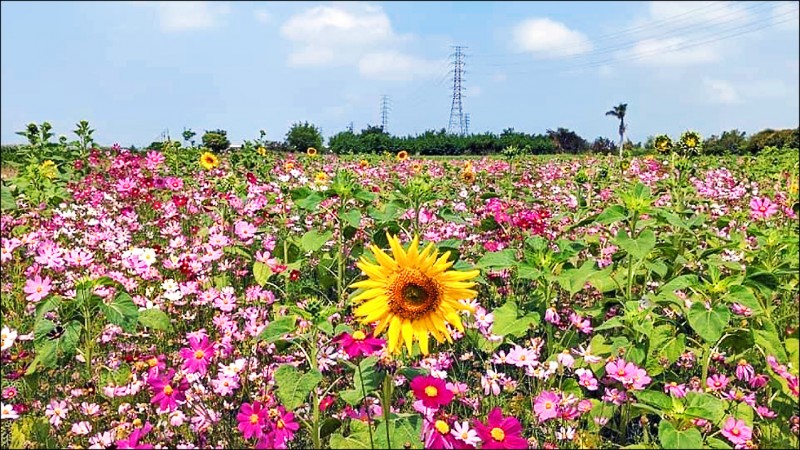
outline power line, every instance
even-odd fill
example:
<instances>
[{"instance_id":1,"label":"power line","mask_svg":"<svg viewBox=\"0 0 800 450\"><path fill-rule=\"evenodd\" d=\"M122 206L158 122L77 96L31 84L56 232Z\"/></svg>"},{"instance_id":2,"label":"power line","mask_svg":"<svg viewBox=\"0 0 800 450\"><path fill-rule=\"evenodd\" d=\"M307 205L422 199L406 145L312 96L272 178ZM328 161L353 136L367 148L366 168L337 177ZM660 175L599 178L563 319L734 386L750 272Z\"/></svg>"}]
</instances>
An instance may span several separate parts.
<instances>
[{"instance_id":1,"label":"power line","mask_svg":"<svg viewBox=\"0 0 800 450\"><path fill-rule=\"evenodd\" d=\"M754 4L717 16L716 19L734 16L730 19L716 23L711 27L706 24L690 24L674 28L669 28L654 34L639 36L631 40L610 45L588 53L576 53L567 55L558 59L565 60L585 58L606 54L635 47L643 40L650 39L667 39L676 37L685 38L689 35L698 32L707 36L717 33L736 29L736 26L720 30L719 27L740 22L742 12L755 11L770 6L768 2ZM533 64L542 62L527 57L525 61L521 61L502 63L484 64L484 66L497 67ZM576 46L555 48L550 51L573 52L578 52L584 47Z\"/></svg>"},{"instance_id":2,"label":"power line","mask_svg":"<svg viewBox=\"0 0 800 450\"><path fill-rule=\"evenodd\" d=\"M460 134L465 134L465 128L462 98L462 85L464 69L464 55L461 50L468 47L462 46L454 46L455 52L452 56L454 57L453 84L453 94L448 129L448 133L452 133L454 128L457 126Z\"/></svg>"},{"instance_id":3,"label":"power line","mask_svg":"<svg viewBox=\"0 0 800 450\"><path fill-rule=\"evenodd\" d=\"M605 65L615 64L639 60L654 55L688 49L755 32L767 28L779 25L797 19L795 16L784 20L767 22L756 28L752 28L753 25L759 25L759 22L755 22L743 27L737 27L725 30L713 38L701 41L692 42L682 45L674 45L667 47L657 48L647 52L640 53L636 56L614 60L610 60L590 61L562 68L554 71L560 73L571 70L598 67ZM507 75L525 75L529 74L553 72L552 68L543 68L545 69L514 72L507 73ZM739 31L735 33L728 33L732 31ZM783 15L789 16L791 13Z\"/></svg>"}]
</instances>

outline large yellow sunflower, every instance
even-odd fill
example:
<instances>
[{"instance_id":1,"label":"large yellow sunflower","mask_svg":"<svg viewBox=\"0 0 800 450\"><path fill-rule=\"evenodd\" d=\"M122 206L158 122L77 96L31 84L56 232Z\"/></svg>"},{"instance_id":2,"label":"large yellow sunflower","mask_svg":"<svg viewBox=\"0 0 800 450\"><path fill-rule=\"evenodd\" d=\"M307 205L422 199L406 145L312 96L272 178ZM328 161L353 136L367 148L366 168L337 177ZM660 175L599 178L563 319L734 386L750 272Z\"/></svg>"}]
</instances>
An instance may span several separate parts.
<instances>
[{"instance_id":1,"label":"large yellow sunflower","mask_svg":"<svg viewBox=\"0 0 800 450\"><path fill-rule=\"evenodd\" d=\"M421 353L429 354L429 333L440 343L445 340L453 342L446 325L448 323L460 331L464 331L459 314L459 309L473 312L471 307L458 302L462 299L473 299L478 293L471 289L476 283L468 281L478 276L479 270L463 271L448 270L453 263L448 261L450 251L440 255L432 242L420 252L417 236L413 239L408 249L404 250L396 237L387 234L392 253L392 257L373 244L370 248L378 264L369 263L363 256L357 265L369 279L354 283L352 287L364 290L352 299L354 303L361 303L355 310L355 316L363 323L378 322L374 334L378 335L388 329L388 349L390 353L401 353L403 342L411 354L413 341L418 340Z\"/></svg>"},{"instance_id":2,"label":"large yellow sunflower","mask_svg":"<svg viewBox=\"0 0 800 450\"><path fill-rule=\"evenodd\" d=\"M209 170L214 168L219 165L219 159L213 154L209 152L204 152L200 158L200 163L205 169Z\"/></svg>"}]
</instances>

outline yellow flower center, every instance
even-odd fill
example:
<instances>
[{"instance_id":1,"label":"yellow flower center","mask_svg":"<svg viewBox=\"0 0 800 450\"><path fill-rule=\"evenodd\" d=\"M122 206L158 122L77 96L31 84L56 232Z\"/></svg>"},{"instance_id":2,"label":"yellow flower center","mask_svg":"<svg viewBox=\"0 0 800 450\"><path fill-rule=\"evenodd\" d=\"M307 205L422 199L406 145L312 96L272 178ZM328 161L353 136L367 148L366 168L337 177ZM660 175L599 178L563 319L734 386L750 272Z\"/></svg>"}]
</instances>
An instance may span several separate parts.
<instances>
[{"instance_id":1,"label":"yellow flower center","mask_svg":"<svg viewBox=\"0 0 800 450\"><path fill-rule=\"evenodd\" d=\"M42 287L37 287L36 290L37 293L43 292L41 291L43 290Z\"/></svg>"},{"instance_id":2,"label":"yellow flower center","mask_svg":"<svg viewBox=\"0 0 800 450\"><path fill-rule=\"evenodd\" d=\"M545 409L552 409L554 405L552 402L548 401L546 401L544 405L545 407Z\"/></svg>"},{"instance_id":3,"label":"yellow flower center","mask_svg":"<svg viewBox=\"0 0 800 450\"><path fill-rule=\"evenodd\" d=\"M200 350L196 350L194 354L194 357L199 360L199 359L203 359L205 356L205 355L204 351Z\"/></svg>"},{"instance_id":4,"label":"yellow flower center","mask_svg":"<svg viewBox=\"0 0 800 450\"><path fill-rule=\"evenodd\" d=\"M249 419L249 422L252 424L257 424L259 420L259 416L256 414L252 414Z\"/></svg>"},{"instance_id":5,"label":"yellow flower center","mask_svg":"<svg viewBox=\"0 0 800 450\"><path fill-rule=\"evenodd\" d=\"M285 422L281 419L280 418L277 422L277 427L278 429L282 429L285 428Z\"/></svg>"},{"instance_id":6,"label":"yellow flower center","mask_svg":"<svg viewBox=\"0 0 800 450\"><path fill-rule=\"evenodd\" d=\"M168 395L168 396L172 394L174 390L171 386L172 385L166 385L163 390L164 394Z\"/></svg>"},{"instance_id":7,"label":"yellow flower center","mask_svg":"<svg viewBox=\"0 0 800 450\"><path fill-rule=\"evenodd\" d=\"M503 432L505 431L500 428L496 427L492 429L490 433L493 439L497 441L503 441L505 437L505 433Z\"/></svg>"},{"instance_id":8,"label":"yellow flower center","mask_svg":"<svg viewBox=\"0 0 800 450\"><path fill-rule=\"evenodd\" d=\"M436 387L432 386L427 386L424 390L425 394L429 397L436 397L438 394L438 390Z\"/></svg>"},{"instance_id":9,"label":"yellow flower center","mask_svg":"<svg viewBox=\"0 0 800 450\"><path fill-rule=\"evenodd\" d=\"M746 366L748 364L746 360L742 359L739 359L741 360L737 363L741 366Z\"/></svg>"},{"instance_id":10,"label":"yellow flower center","mask_svg":"<svg viewBox=\"0 0 800 450\"><path fill-rule=\"evenodd\" d=\"M365 332L364 334L361 330L357 330L352 334L352 338L355 340L361 341L365 339L366 337Z\"/></svg>"},{"instance_id":11,"label":"yellow flower center","mask_svg":"<svg viewBox=\"0 0 800 450\"><path fill-rule=\"evenodd\" d=\"M428 277L415 268L403 268L395 277L389 288L389 307L391 312L405 319L415 320L436 309L441 300L440 287L436 281Z\"/></svg>"},{"instance_id":12,"label":"yellow flower center","mask_svg":"<svg viewBox=\"0 0 800 450\"><path fill-rule=\"evenodd\" d=\"M154 367L156 366L158 362L157 358L154 357L154 358L149 359L147 362L150 367Z\"/></svg>"},{"instance_id":13,"label":"yellow flower center","mask_svg":"<svg viewBox=\"0 0 800 450\"><path fill-rule=\"evenodd\" d=\"M740 431L738 427L734 427L731 431L731 432L734 436L738 436L740 433Z\"/></svg>"},{"instance_id":14,"label":"yellow flower center","mask_svg":"<svg viewBox=\"0 0 800 450\"><path fill-rule=\"evenodd\" d=\"M435 427L441 434L445 434L449 433L450 429L449 425L445 422L441 420L437 420L435 423Z\"/></svg>"}]
</instances>

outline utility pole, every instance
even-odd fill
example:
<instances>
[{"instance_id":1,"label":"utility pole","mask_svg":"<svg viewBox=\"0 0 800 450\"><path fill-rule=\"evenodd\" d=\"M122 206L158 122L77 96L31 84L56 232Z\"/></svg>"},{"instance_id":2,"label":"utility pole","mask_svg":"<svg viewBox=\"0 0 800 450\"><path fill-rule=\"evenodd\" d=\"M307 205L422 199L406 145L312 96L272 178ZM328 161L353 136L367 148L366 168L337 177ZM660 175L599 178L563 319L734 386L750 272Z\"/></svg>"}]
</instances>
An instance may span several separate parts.
<instances>
[{"instance_id":1,"label":"utility pole","mask_svg":"<svg viewBox=\"0 0 800 450\"><path fill-rule=\"evenodd\" d=\"M455 52L451 55L454 59L453 63L454 67L453 72L453 94L448 128L448 132L453 133L456 128L461 135L465 134L465 124L462 101L463 95L462 91L463 89L462 82L464 81L463 74L465 73L464 68L464 54L462 50L468 47L463 46L454 46Z\"/></svg>"},{"instance_id":2,"label":"utility pole","mask_svg":"<svg viewBox=\"0 0 800 450\"><path fill-rule=\"evenodd\" d=\"M381 125L383 132L388 134L388 114L390 109L389 105L388 100L389 99L387 95L383 95L381 101Z\"/></svg>"}]
</instances>

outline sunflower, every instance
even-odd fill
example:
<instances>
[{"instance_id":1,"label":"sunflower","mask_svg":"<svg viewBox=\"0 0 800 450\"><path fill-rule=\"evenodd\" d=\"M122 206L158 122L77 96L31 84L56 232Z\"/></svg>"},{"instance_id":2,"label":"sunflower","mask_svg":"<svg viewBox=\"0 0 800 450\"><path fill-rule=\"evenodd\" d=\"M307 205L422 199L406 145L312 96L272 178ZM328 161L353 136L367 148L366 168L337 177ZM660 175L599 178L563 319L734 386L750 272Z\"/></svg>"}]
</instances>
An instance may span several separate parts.
<instances>
[{"instance_id":1,"label":"sunflower","mask_svg":"<svg viewBox=\"0 0 800 450\"><path fill-rule=\"evenodd\" d=\"M352 287L364 289L352 299L354 303L360 303L355 310L355 316L364 324L378 322L374 332L376 336L388 329L388 349L390 353L401 354L403 342L411 354L413 341L418 340L421 353L429 354L429 334L433 335L437 342L452 341L446 323L463 333L464 329L459 316L459 310L473 311L472 307L458 302L462 299L473 299L478 293L471 289L476 283L468 281L478 276L479 270L462 271L448 270L453 263L448 261L450 251L441 255L431 242L420 252L416 235L407 250L403 249L397 237L386 234L392 251L392 257L373 244L370 249L378 264L371 264L362 256L357 265L369 279L354 283Z\"/></svg>"},{"instance_id":2,"label":"sunflower","mask_svg":"<svg viewBox=\"0 0 800 450\"><path fill-rule=\"evenodd\" d=\"M472 170L463 170L461 174L461 178L466 182L470 183L474 182L476 177L474 171Z\"/></svg>"},{"instance_id":3,"label":"sunflower","mask_svg":"<svg viewBox=\"0 0 800 450\"><path fill-rule=\"evenodd\" d=\"M397 153L397 159L400 161L404 161L408 159L409 155L407 151L403 150L402 150Z\"/></svg>"},{"instance_id":4,"label":"sunflower","mask_svg":"<svg viewBox=\"0 0 800 450\"><path fill-rule=\"evenodd\" d=\"M218 166L219 164L219 159L213 154L209 152L204 152L200 158L200 163L205 169L210 170Z\"/></svg>"},{"instance_id":5,"label":"sunflower","mask_svg":"<svg viewBox=\"0 0 800 450\"><path fill-rule=\"evenodd\" d=\"M309 147L306 152L308 156L313 157L317 155L317 149L313 147Z\"/></svg>"},{"instance_id":6,"label":"sunflower","mask_svg":"<svg viewBox=\"0 0 800 450\"><path fill-rule=\"evenodd\" d=\"M681 149L685 155L692 154L692 153L697 154L701 152L702 148L702 139L699 133L692 131L686 131L681 135L679 143Z\"/></svg>"},{"instance_id":7,"label":"sunflower","mask_svg":"<svg viewBox=\"0 0 800 450\"><path fill-rule=\"evenodd\" d=\"M368 161L365 159L361 159L360 162L360 168L364 169L368 167L369 165Z\"/></svg>"},{"instance_id":8,"label":"sunflower","mask_svg":"<svg viewBox=\"0 0 800 450\"><path fill-rule=\"evenodd\" d=\"M51 160L47 160L42 163L40 167L40 174L46 178L51 179L55 178L57 171L57 167L55 163Z\"/></svg>"},{"instance_id":9,"label":"sunflower","mask_svg":"<svg viewBox=\"0 0 800 450\"><path fill-rule=\"evenodd\" d=\"M266 149L263 147L259 147L257 150L258 154L262 156L265 156L266 154Z\"/></svg>"},{"instance_id":10,"label":"sunflower","mask_svg":"<svg viewBox=\"0 0 800 450\"><path fill-rule=\"evenodd\" d=\"M326 182L329 178L327 174L323 172L318 172L315 176L315 181L317 184L321 184Z\"/></svg>"},{"instance_id":11,"label":"sunflower","mask_svg":"<svg viewBox=\"0 0 800 450\"><path fill-rule=\"evenodd\" d=\"M673 144L669 136L665 134L661 134L655 138L654 144L656 149L661 153L665 153L669 152L672 148Z\"/></svg>"},{"instance_id":12,"label":"sunflower","mask_svg":"<svg viewBox=\"0 0 800 450\"><path fill-rule=\"evenodd\" d=\"M423 166L420 162L416 162L412 164L412 170L415 172L419 172L422 170Z\"/></svg>"}]
</instances>

